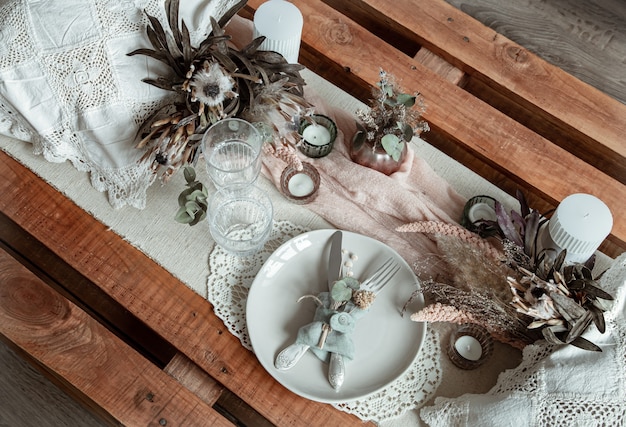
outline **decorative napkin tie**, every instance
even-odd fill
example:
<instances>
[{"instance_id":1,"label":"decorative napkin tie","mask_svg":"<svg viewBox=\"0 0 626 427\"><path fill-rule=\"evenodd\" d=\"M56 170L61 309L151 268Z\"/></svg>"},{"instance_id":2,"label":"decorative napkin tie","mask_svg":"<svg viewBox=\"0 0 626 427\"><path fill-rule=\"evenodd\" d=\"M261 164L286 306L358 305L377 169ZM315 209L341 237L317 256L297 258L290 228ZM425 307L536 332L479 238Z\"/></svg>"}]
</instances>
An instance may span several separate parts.
<instances>
[{"instance_id":1,"label":"decorative napkin tie","mask_svg":"<svg viewBox=\"0 0 626 427\"><path fill-rule=\"evenodd\" d=\"M300 328L296 339L296 343L304 344L309 346L311 351L322 361L327 361L329 353L335 353L352 360L354 356L355 349L351 334L356 324L357 320L367 313L367 311L356 308L352 303L340 312L331 307L332 301L328 292L323 292L317 295L323 305L317 307L314 318L312 322ZM331 326L331 331L326 335L323 328L325 324Z\"/></svg>"}]
</instances>

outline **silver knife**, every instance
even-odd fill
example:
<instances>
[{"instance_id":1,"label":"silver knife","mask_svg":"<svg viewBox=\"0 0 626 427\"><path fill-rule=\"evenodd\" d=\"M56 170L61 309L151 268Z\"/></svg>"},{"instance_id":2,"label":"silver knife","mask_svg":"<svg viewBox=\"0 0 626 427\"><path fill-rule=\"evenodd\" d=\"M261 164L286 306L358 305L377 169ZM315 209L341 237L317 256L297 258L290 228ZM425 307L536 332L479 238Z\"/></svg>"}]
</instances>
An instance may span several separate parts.
<instances>
[{"instance_id":1,"label":"silver knife","mask_svg":"<svg viewBox=\"0 0 626 427\"><path fill-rule=\"evenodd\" d=\"M342 255L342 231L337 231L332 234L331 239L331 245L330 249L327 273L327 282L329 291L332 291L332 286L337 280L341 279Z\"/></svg>"},{"instance_id":2,"label":"silver knife","mask_svg":"<svg viewBox=\"0 0 626 427\"><path fill-rule=\"evenodd\" d=\"M331 245L327 273L327 277L329 290L331 290L332 286L336 280L340 279L342 260L341 248L342 244L342 236L341 231L337 231L331 237ZM279 353L274 362L275 366L278 370L288 370L295 366L309 348L309 345L301 343L293 343ZM343 381L344 370L343 365L343 358L331 352L331 357L329 371L329 381L336 390L335 384L341 385ZM330 378L338 378L336 381Z\"/></svg>"},{"instance_id":3,"label":"silver knife","mask_svg":"<svg viewBox=\"0 0 626 427\"><path fill-rule=\"evenodd\" d=\"M327 279L329 292L332 292L332 287L335 282L341 278L342 256L342 231L336 231L331 237L331 245L328 264ZM345 378L345 366L343 356L336 353L330 352L330 358L328 376L329 383L337 392L341 387Z\"/></svg>"}]
</instances>

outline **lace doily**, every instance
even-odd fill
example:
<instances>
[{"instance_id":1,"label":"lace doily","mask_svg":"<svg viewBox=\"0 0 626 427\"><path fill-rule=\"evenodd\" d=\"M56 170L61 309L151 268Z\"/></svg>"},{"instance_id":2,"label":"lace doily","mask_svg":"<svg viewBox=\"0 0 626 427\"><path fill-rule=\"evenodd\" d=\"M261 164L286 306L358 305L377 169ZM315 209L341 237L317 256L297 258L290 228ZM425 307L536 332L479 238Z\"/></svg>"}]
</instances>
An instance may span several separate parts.
<instances>
[{"instance_id":1,"label":"lace doily","mask_svg":"<svg viewBox=\"0 0 626 427\"><path fill-rule=\"evenodd\" d=\"M230 332L240 339L243 346L252 351L246 325L246 302L249 288L259 270L270 255L281 245L290 239L309 230L288 221L275 220L271 236L262 251L250 257L244 258L235 257L216 245L209 256L209 269L210 273L207 283L207 297L213 306L216 314L224 323ZM426 338L418 356L409 369L399 378L383 390L361 400L332 405L338 409L355 415L363 420L379 422L399 417L408 411L421 407L435 392L442 380L442 372L439 359L440 353L440 346L438 334L428 327Z\"/></svg>"},{"instance_id":2,"label":"lace doily","mask_svg":"<svg viewBox=\"0 0 626 427\"><path fill-rule=\"evenodd\" d=\"M0 133L33 143L34 154L42 154L50 162L70 161L78 170L90 172L92 185L100 191L107 191L111 205L117 208L128 205L142 209L145 205L146 191L155 178L145 165L136 163L142 152L134 148L139 128L153 112L172 102L172 93L145 84L140 79L168 75L167 67L159 62L138 57L128 57L126 53L149 45L145 29L148 22L143 10L166 23L162 0L53 0L45 1L7 0L0 3ZM189 28L192 42L197 46L211 28L210 16L220 19L237 0L212 1L186 0L181 2L180 15Z\"/></svg>"},{"instance_id":3,"label":"lace doily","mask_svg":"<svg viewBox=\"0 0 626 427\"><path fill-rule=\"evenodd\" d=\"M422 408L420 412L421 418L432 427L463 426L499 426L505 424L544 426L566 425L589 426L624 426L626 422L626 253L618 258L601 279L601 287L615 297L613 309L605 313L606 331L603 335L592 325L583 336L603 348L601 353L585 351L569 346L557 348L543 341L526 347L523 352L523 361L518 367L501 374L496 385L486 395L465 395L456 399L436 398L434 406Z\"/></svg>"}]
</instances>

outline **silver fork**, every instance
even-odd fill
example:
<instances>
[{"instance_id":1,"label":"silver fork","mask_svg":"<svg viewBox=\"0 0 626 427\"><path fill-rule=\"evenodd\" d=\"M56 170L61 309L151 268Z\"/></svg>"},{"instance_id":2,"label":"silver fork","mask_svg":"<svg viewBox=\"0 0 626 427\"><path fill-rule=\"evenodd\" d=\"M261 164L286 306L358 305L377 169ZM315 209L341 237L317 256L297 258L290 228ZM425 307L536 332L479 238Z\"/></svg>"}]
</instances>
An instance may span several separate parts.
<instances>
[{"instance_id":1,"label":"silver fork","mask_svg":"<svg viewBox=\"0 0 626 427\"><path fill-rule=\"evenodd\" d=\"M361 289L378 294L391 280L400 269L401 267L390 257L378 268L374 274L364 281L361 285Z\"/></svg>"},{"instance_id":2,"label":"silver fork","mask_svg":"<svg viewBox=\"0 0 626 427\"><path fill-rule=\"evenodd\" d=\"M367 279L361 284L360 289L372 292L376 295L386 286L400 269L400 266L390 257ZM338 392L341 387L345 378L345 365L343 357L336 353L331 353L330 358L328 374L328 380L332 387Z\"/></svg>"}]
</instances>

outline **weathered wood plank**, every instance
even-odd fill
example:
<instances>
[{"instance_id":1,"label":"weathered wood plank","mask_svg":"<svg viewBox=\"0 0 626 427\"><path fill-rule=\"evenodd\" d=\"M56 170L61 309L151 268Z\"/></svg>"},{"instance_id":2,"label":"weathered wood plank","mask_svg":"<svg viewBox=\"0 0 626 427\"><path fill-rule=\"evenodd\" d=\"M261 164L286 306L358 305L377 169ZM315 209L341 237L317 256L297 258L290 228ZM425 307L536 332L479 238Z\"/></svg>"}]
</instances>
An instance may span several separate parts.
<instances>
[{"instance_id":1,"label":"weathered wood plank","mask_svg":"<svg viewBox=\"0 0 626 427\"><path fill-rule=\"evenodd\" d=\"M19 352L11 343L5 343L0 333L0 389L0 426L36 427L77 426L86 427L102 427L110 424L94 416L93 412L88 410L75 399L63 391L31 363L27 362L23 352Z\"/></svg>"},{"instance_id":2,"label":"weathered wood plank","mask_svg":"<svg viewBox=\"0 0 626 427\"><path fill-rule=\"evenodd\" d=\"M217 401L222 393L223 389L218 383L189 359L181 353L177 353L163 370L174 378L210 406L213 406Z\"/></svg>"},{"instance_id":3,"label":"weathered wood plank","mask_svg":"<svg viewBox=\"0 0 626 427\"><path fill-rule=\"evenodd\" d=\"M435 134L461 146L479 160L518 184L523 191L533 194L553 205L570 194L582 192L596 195L608 205L616 219L610 240L624 250L626 246L626 220L621 208L626 195L626 186L529 129L465 91L435 74L424 66L373 35L355 22L323 3L293 0L305 18L301 53L308 67L335 82L350 93L367 93L378 80L378 66L384 66L398 78L408 92L422 92L428 106L425 116ZM429 23L420 37L435 39L442 48L433 45L431 49L468 73L476 69L463 64L486 68L480 64L481 51L487 52L487 58L493 58L493 43L502 43L500 50L511 45L491 30L481 25L482 29L471 37L478 43L470 48L463 38L476 23L456 9L442 1L416 2L409 7L406 1L390 3L369 1L393 19L416 31L422 31L425 22ZM565 103L566 115L571 111L567 102L552 100L562 93L573 104L572 109L586 109L580 104L589 102L563 85L565 81L576 87L583 84L529 53L521 66L514 56L498 56L499 65L488 66L487 75L497 68L498 84L507 84L516 89L520 86L524 70L536 80L544 79L529 97L548 97L539 104ZM597 122L581 118L580 128L598 128L605 125L612 130L598 131L623 152L622 142L615 133L626 125L623 121L617 121L624 106L591 87L588 94L606 109L595 113ZM555 75L562 79L555 89L548 92L547 84ZM263 0L252 0L247 7L254 10ZM452 53L460 55L460 59L450 58ZM615 122L608 121L608 116L615 117ZM521 47L515 47L515 52L520 52Z\"/></svg>"},{"instance_id":4,"label":"weathered wood plank","mask_svg":"<svg viewBox=\"0 0 626 427\"><path fill-rule=\"evenodd\" d=\"M192 361L181 353L177 353L164 370L200 398L236 424L247 425L258 427L270 427L274 425L272 424L234 394L220 385L212 378Z\"/></svg>"},{"instance_id":5,"label":"weathered wood plank","mask_svg":"<svg viewBox=\"0 0 626 427\"><path fill-rule=\"evenodd\" d=\"M4 153L0 152L0 210L25 230L56 252L64 261L77 270L182 352L217 381L226 387L274 424L295 426L358 425L364 424L355 417L336 410L332 406L306 400L288 391L274 380L262 367L251 352L243 349L237 339L227 332L220 319L215 316L209 303L128 243Z\"/></svg>"},{"instance_id":6,"label":"weathered wood plank","mask_svg":"<svg viewBox=\"0 0 626 427\"><path fill-rule=\"evenodd\" d=\"M162 425L164 421L169 425L198 425L205 422L217 426L226 426L230 424L212 408L129 347L72 303L50 288L2 249L0 250L0 333L46 368L52 375L68 384L84 396L86 401L93 401L93 408L100 408L123 425Z\"/></svg>"},{"instance_id":7,"label":"weathered wood plank","mask_svg":"<svg viewBox=\"0 0 626 427\"><path fill-rule=\"evenodd\" d=\"M165 367L176 354L176 349L134 316L112 298L65 262L56 254L0 212L0 246L4 246L16 259L53 288L78 306L145 357L161 368Z\"/></svg>"},{"instance_id":8,"label":"weathered wood plank","mask_svg":"<svg viewBox=\"0 0 626 427\"><path fill-rule=\"evenodd\" d=\"M485 164L477 161L467 152L457 145L445 138L437 138L437 135L430 134L427 142L443 151L447 153L498 187L511 194L515 194L518 185L497 171ZM460 70L436 55L425 48L421 48L415 56L415 59L445 79L452 83L463 87L467 82L466 75ZM556 208L556 205L548 203L532 194L528 194L526 197L531 206L541 212L549 212ZM602 248L607 254L620 253L619 249L614 248L607 240Z\"/></svg>"},{"instance_id":9,"label":"weathered wood plank","mask_svg":"<svg viewBox=\"0 0 626 427\"><path fill-rule=\"evenodd\" d=\"M466 76L464 72L443 59L432 52L425 48L421 48L414 57L414 59L434 72L446 80L461 87L465 85Z\"/></svg>"},{"instance_id":10,"label":"weathered wood plank","mask_svg":"<svg viewBox=\"0 0 626 427\"><path fill-rule=\"evenodd\" d=\"M626 132L626 106L596 89L584 83L562 70L533 55L529 51L441 0L418 1L414 0L399 0L392 3L379 0L362 0L357 2L361 14L367 13L370 21L377 20L396 33L401 33L400 28L411 30L412 41L422 45L474 78L493 88L521 107L531 112L535 121L552 124L563 137L552 141L621 182L626 184L626 145L623 141L623 136ZM354 8L336 0L325 0L334 7Z\"/></svg>"},{"instance_id":11,"label":"weathered wood plank","mask_svg":"<svg viewBox=\"0 0 626 427\"><path fill-rule=\"evenodd\" d=\"M626 104L626 80L623 75L626 64L626 3L620 0L592 0L582 1L560 0L543 1L539 0L528 0L515 2L498 0L445 0L449 3L506 37L518 43L547 61L620 101Z\"/></svg>"}]
</instances>

